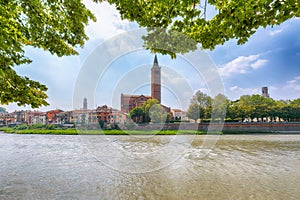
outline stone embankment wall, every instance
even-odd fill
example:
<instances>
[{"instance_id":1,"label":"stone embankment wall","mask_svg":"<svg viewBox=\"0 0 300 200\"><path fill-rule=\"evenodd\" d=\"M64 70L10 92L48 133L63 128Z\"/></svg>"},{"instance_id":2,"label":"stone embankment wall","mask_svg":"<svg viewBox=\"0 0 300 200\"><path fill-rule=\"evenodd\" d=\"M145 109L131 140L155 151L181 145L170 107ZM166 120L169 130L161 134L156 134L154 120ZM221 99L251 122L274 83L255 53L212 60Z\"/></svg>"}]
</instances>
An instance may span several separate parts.
<instances>
[{"instance_id":1,"label":"stone embankment wall","mask_svg":"<svg viewBox=\"0 0 300 200\"><path fill-rule=\"evenodd\" d=\"M138 130L197 130L204 131L211 130L209 131L239 132L293 132L299 132L300 134L300 123L227 123L221 124L223 123L200 124L186 123L182 123L180 124L153 124L137 126L135 129Z\"/></svg>"}]
</instances>

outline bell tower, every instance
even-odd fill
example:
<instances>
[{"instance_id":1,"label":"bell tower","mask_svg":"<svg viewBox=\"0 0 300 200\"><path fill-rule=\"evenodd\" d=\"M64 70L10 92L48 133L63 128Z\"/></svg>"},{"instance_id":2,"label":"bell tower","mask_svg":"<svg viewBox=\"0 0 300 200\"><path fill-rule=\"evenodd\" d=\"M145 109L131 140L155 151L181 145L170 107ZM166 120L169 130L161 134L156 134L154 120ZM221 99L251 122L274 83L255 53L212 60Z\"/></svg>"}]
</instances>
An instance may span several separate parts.
<instances>
[{"instance_id":1,"label":"bell tower","mask_svg":"<svg viewBox=\"0 0 300 200\"><path fill-rule=\"evenodd\" d=\"M270 96L268 92L268 87L262 87L262 96L266 98L270 98Z\"/></svg>"},{"instance_id":2,"label":"bell tower","mask_svg":"<svg viewBox=\"0 0 300 200\"><path fill-rule=\"evenodd\" d=\"M87 110L87 99L86 96L83 100L83 110Z\"/></svg>"},{"instance_id":3,"label":"bell tower","mask_svg":"<svg viewBox=\"0 0 300 200\"><path fill-rule=\"evenodd\" d=\"M151 72L151 97L155 99L157 99L159 104L161 103L161 69L158 64L157 57L155 54L154 60L153 67L152 65Z\"/></svg>"}]
</instances>

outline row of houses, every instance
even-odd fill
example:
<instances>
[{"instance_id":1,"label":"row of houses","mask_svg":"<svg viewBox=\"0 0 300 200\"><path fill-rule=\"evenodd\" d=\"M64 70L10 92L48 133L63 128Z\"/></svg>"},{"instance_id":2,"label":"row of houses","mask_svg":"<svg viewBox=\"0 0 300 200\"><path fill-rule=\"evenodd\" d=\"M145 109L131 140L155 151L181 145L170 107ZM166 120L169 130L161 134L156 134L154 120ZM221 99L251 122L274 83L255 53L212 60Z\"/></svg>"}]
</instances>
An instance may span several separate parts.
<instances>
[{"instance_id":1,"label":"row of houses","mask_svg":"<svg viewBox=\"0 0 300 200\"><path fill-rule=\"evenodd\" d=\"M116 124L123 125L128 119L128 114L107 106L108 105L102 105L104 106L99 106L95 109L81 109L69 111L64 111L59 109L51 110L46 112L27 110L16 111L9 113L0 113L0 126L8 126L12 125L25 124L29 125L34 124L61 124L59 125L67 124L90 125L97 125L101 122L104 124ZM180 119L186 119L185 112L179 109L172 109L172 115L175 120Z\"/></svg>"},{"instance_id":2,"label":"row of houses","mask_svg":"<svg viewBox=\"0 0 300 200\"><path fill-rule=\"evenodd\" d=\"M107 124L124 124L127 119L127 114L123 113L116 109L111 108L106 105L102 106L99 106L95 109L82 109L69 111L65 111L58 109L52 110L45 112L26 110L19 111L15 111L11 113L0 113L0 125L5 125L28 124L28 125L35 124L79 124L94 125L92 124L98 125L100 121Z\"/></svg>"}]
</instances>

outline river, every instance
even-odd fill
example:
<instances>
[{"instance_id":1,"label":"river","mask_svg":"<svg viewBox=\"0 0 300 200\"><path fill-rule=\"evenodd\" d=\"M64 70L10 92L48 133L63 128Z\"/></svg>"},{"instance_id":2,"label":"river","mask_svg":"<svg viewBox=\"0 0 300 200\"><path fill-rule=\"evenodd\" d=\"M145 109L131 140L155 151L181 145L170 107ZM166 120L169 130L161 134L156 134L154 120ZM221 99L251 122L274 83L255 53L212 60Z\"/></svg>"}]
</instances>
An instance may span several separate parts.
<instances>
[{"instance_id":1,"label":"river","mask_svg":"<svg viewBox=\"0 0 300 200\"><path fill-rule=\"evenodd\" d=\"M250 135L174 136L110 136L96 135L92 136L72 135L21 135L0 133L0 199L140 199L262 199L300 199L300 135L291 135L279 134L269 135L257 134Z\"/></svg>"}]
</instances>

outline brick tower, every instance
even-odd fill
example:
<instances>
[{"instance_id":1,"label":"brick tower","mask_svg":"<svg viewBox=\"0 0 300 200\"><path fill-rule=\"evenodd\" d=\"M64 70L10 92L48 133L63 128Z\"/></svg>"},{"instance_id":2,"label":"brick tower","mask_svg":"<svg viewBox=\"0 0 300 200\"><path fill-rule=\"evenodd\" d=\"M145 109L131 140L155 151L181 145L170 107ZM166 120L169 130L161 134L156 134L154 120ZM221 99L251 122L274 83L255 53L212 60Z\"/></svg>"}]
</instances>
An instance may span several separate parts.
<instances>
[{"instance_id":1,"label":"brick tower","mask_svg":"<svg viewBox=\"0 0 300 200\"><path fill-rule=\"evenodd\" d=\"M268 87L262 87L262 96L266 98L269 98L270 96L268 92Z\"/></svg>"},{"instance_id":2,"label":"brick tower","mask_svg":"<svg viewBox=\"0 0 300 200\"><path fill-rule=\"evenodd\" d=\"M160 102L161 104L161 69L158 64L157 58L156 54L155 56L153 66L151 69L151 97L157 99L159 104Z\"/></svg>"},{"instance_id":3,"label":"brick tower","mask_svg":"<svg viewBox=\"0 0 300 200\"><path fill-rule=\"evenodd\" d=\"M83 110L87 110L87 98L84 98L83 101Z\"/></svg>"}]
</instances>

